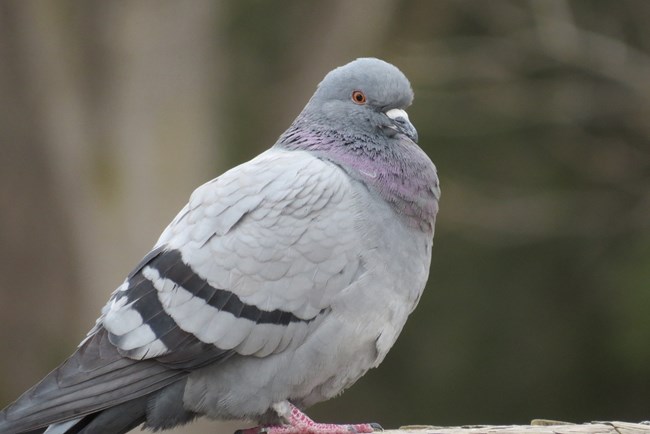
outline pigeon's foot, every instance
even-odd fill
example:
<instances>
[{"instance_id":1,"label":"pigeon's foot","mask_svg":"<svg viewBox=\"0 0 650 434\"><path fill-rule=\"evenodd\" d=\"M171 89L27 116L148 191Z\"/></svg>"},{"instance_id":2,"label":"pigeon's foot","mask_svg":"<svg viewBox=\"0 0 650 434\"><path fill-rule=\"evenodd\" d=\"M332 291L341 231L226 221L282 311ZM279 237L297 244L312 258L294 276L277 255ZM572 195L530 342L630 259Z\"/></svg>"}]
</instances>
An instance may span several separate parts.
<instances>
[{"instance_id":1,"label":"pigeon's foot","mask_svg":"<svg viewBox=\"0 0 650 434\"><path fill-rule=\"evenodd\" d=\"M278 412L288 423L284 425L278 425L260 426L237 431L235 434L354 434L371 433L377 431L382 431L381 425L375 423L357 424L327 424L315 422L297 408L288 402L284 402L275 407Z\"/></svg>"}]
</instances>

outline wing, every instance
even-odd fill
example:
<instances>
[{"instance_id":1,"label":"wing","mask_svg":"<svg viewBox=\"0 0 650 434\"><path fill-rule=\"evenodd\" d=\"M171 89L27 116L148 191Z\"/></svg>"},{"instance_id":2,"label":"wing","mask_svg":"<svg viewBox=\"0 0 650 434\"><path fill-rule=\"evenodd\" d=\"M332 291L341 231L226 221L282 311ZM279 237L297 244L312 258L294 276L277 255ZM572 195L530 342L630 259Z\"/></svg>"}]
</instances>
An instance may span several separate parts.
<instances>
[{"instance_id":1,"label":"wing","mask_svg":"<svg viewBox=\"0 0 650 434\"><path fill-rule=\"evenodd\" d=\"M263 357L301 343L326 313L333 297L349 285L362 272L351 182L338 167L320 160L305 152L271 149L255 159L228 172L196 190L187 205L164 232L153 251L115 293L107 306L101 323L108 330L110 339L124 355L136 359L155 359L173 368L192 369L233 353Z\"/></svg>"},{"instance_id":2,"label":"wing","mask_svg":"<svg viewBox=\"0 0 650 434\"><path fill-rule=\"evenodd\" d=\"M187 205L162 234L153 251L149 253L112 295L95 327L74 355L0 415L0 426L34 428L84 415L143 396L182 378L190 371L236 354L261 357L299 345L327 313L332 299L363 272L354 217L355 207L350 182L341 170L304 152L271 149L253 160L235 168L196 190Z\"/></svg>"}]
</instances>

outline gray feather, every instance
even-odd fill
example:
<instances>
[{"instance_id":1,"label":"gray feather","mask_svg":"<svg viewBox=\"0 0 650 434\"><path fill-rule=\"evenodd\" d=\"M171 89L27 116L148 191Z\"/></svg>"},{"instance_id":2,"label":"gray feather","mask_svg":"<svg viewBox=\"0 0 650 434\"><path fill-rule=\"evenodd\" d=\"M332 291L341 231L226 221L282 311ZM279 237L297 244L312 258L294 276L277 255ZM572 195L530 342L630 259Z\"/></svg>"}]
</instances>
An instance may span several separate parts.
<instances>
[{"instance_id":1,"label":"gray feather","mask_svg":"<svg viewBox=\"0 0 650 434\"><path fill-rule=\"evenodd\" d=\"M73 432L77 434L122 434L126 433L144 422L146 414L147 396L143 396L121 404L113 406L95 414L89 415L80 421L79 425L83 424L83 427L75 427L79 431L66 431L66 434Z\"/></svg>"},{"instance_id":2,"label":"gray feather","mask_svg":"<svg viewBox=\"0 0 650 434\"><path fill-rule=\"evenodd\" d=\"M186 378L163 389L155 394L147 401L146 418L145 427L156 430L173 428L179 425L183 425L195 419L199 415L185 409L183 405L183 397L186 384Z\"/></svg>"}]
</instances>

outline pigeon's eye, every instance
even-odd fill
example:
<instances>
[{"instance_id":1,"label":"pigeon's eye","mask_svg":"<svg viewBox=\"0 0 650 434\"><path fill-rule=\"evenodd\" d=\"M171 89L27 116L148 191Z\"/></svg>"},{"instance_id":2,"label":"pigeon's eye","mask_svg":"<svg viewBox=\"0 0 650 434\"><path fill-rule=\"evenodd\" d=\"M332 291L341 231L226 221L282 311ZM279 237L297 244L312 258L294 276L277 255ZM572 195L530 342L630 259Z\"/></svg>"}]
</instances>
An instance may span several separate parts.
<instances>
[{"instance_id":1,"label":"pigeon's eye","mask_svg":"<svg viewBox=\"0 0 650 434\"><path fill-rule=\"evenodd\" d=\"M357 91L352 92L352 99L354 103L359 104L361 105L366 103L366 97L364 93L360 91L356 90Z\"/></svg>"}]
</instances>

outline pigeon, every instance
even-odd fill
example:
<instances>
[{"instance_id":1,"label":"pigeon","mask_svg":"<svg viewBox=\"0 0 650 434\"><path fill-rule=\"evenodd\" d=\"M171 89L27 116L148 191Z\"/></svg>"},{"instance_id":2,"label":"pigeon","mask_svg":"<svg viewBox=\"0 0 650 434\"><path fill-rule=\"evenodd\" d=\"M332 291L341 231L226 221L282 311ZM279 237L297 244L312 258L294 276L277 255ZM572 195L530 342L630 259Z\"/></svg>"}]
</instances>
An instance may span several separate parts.
<instances>
[{"instance_id":1,"label":"pigeon","mask_svg":"<svg viewBox=\"0 0 650 434\"><path fill-rule=\"evenodd\" d=\"M395 66L375 58L361 58L328 72L298 117L270 149L197 188L148 253L110 297L94 327L67 360L0 413L0 433L81 433L104 434L124 433L138 426L160 432L204 416L216 420L249 420L258 425L241 431L245 434L341 434L372 432L381 428L369 423L335 425L315 422L302 412L305 408L335 396L382 362L419 300L428 278L435 221L440 193L436 167L417 144L417 133L405 110L412 102L413 92L405 75Z\"/></svg>"}]
</instances>

